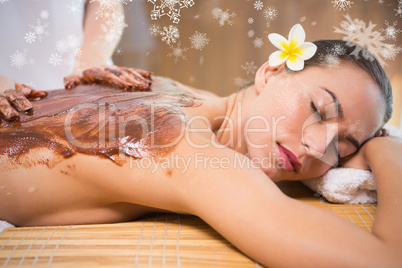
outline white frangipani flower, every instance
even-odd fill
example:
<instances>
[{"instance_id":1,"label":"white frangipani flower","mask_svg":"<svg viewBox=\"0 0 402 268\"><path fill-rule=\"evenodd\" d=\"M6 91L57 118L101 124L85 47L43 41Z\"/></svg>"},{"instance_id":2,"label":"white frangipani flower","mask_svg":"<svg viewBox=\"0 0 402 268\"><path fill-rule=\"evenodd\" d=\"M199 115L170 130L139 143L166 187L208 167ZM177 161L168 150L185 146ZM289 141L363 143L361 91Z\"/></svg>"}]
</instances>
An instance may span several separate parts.
<instances>
[{"instance_id":1,"label":"white frangipani flower","mask_svg":"<svg viewBox=\"0 0 402 268\"><path fill-rule=\"evenodd\" d=\"M288 39L278 34L274 33L268 35L268 38L274 46L280 50L272 53L269 58L269 64L272 66L279 66L285 62L288 68L294 71L301 71L304 67L304 61L309 59L314 56L317 50L317 46L310 42L304 42L306 36L305 32L303 28L300 24L296 24L291 28Z\"/></svg>"}]
</instances>

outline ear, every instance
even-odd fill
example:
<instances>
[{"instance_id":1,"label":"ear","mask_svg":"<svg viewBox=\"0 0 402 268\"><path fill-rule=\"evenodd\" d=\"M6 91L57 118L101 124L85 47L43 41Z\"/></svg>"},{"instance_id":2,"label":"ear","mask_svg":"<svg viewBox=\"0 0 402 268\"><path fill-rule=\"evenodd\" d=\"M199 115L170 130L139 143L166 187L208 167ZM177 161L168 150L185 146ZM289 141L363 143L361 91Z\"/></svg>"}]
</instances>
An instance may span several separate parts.
<instances>
[{"instance_id":1,"label":"ear","mask_svg":"<svg viewBox=\"0 0 402 268\"><path fill-rule=\"evenodd\" d=\"M260 94L265 87L269 80L272 76L280 71L282 67L282 65L274 67L273 67L269 65L268 61L267 61L259 68L256 74L255 79L255 87L257 91L257 94Z\"/></svg>"}]
</instances>

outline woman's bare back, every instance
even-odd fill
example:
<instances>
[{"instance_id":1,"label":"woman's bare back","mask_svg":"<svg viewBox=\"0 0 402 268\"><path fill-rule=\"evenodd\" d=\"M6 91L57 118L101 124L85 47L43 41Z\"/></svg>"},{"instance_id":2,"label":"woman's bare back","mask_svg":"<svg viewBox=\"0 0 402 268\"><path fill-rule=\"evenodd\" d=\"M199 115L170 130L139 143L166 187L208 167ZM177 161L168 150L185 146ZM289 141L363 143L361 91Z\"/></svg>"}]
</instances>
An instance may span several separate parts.
<instances>
[{"instance_id":1,"label":"woman's bare back","mask_svg":"<svg viewBox=\"0 0 402 268\"><path fill-rule=\"evenodd\" d=\"M17 225L70 224L114 222L132 220L147 213L162 210L135 204L121 195L121 186L127 178L127 174L135 174L134 177L149 177L158 175L150 169L133 169L132 163L138 159L160 157L172 151L182 138L186 120L181 108L195 106L198 99L183 91L179 91L173 81L166 79L157 79L151 92L130 92L99 86L82 86L69 90L51 91L48 98L33 103L34 107L33 113L22 116L19 122L2 122L0 136L0 212L1 218Z\"/></svg>"}]
</instances>

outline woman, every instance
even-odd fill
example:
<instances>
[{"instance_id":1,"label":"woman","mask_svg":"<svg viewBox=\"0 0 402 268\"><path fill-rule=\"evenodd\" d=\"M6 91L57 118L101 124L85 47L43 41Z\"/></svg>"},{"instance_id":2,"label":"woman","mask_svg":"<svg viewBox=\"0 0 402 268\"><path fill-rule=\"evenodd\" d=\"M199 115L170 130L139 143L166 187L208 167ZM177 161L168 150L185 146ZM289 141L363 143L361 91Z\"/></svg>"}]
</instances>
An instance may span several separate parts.
<instances>
[{"instance_id":1,"label":"woman","mask_svg":"<svg viewBox=\"0 0 402 268\"><path fill-rule=\"evenodd\" d=\"M389 82L378 62L350 56L351 49L342 41L318 41L317 52L306 64L301 72L291 72L283 64L274 68L267 62L259 68L253 85L224 98L191 88L165 78L153 77L151 91L130 92L96 86L77 87L71 90L55 92L46 99L34 102L34 114L22 116L20 123L2 122L0 161L1 174L0 214L3 219L20 226L101 223L133 220L150 212L167 211L197 215L247 255L267 266L356 266L392 267L400 265L402 244L402 209L396 205L402 196L402 181L398 178L402 171L400 155L402 142L391 137L376 137L390 116L392 99ZM371 234L339 217L285 196L273 182L283 180L298 180L320 176L337 163L338 156L343 160L344 165L372 169L377 180L379 201L377 217ZM101 82L113 76L124 87L124 78L132 71L116 69L90 70L83 76L86 81L93 79ZM345 51L338 66L325 64L320 60L330 46L340 44ZM149 75L132 69L142 89L146 89Z\"/></svg>"}]
</instances>

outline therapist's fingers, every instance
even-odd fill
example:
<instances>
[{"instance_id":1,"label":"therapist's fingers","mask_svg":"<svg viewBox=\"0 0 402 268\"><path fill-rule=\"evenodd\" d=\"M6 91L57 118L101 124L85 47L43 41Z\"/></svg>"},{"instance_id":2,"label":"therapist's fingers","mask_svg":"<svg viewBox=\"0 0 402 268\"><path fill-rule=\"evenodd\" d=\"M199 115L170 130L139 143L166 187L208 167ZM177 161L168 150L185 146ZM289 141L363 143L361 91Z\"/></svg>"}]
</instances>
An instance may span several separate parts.
<instances>
[{"instance_id":1,"label":"therapist's fingers","mask_svg":"<svg viewBox=\"0 0 402 268\"><path fill-rule=\"evenodd\" d=\"M151 74L151 73L139 69L122 67L113 66L109 66L104 69L105 70L112 73L125 81L130 86L125 89L127 89L146 90L150 88L151 82L150 78Z\"/></svg>"},{"instance_id":2,"label":"therapist's fingers","mask_svg":"<svg viewBox=\"0 0 402 268\"><path fill-rule=\"evenodd\" d=\"M48 93L47 91L41 91L33 90L28 97L28 98L33 99L41 99L47 97Z\"/></svg>"},{"instance_id":3,"label":"therapist's fingers","mask_svg":"<svg viewBox=\"0 0 402 268\"><path fill-rule=\"evenodd\" d=\"M15 83L15 87L17 91L21 92L26 98L34 99L43 98L47 96L49 92L45 91L40 91L36 90L31 87L24 84Z\"/></svg>"},{"instance_id":4,"label":"therapist's fingers","mask_svg":"<svg viewBox=\"0 0 402 268\"><path fill-rule=\"evenodd\" d=\"M82 76L76 75L71 75L64 77L64 85L66 89L70 89L79 85L80 84L82 84Z\"/></svg>"},{"instance_id":5,"label":"therapist's fingers","mask_svg":"<svg viewBox=\"0 0 402 268\"><path fill-rule=\"evenodd\" d=\"M14 121L18 119L19 119L19 114L11 105L8 100L5 96L0 96L0 113L6 121Z\"/></svg>"},{"instance_id":6,"label":"therapist's fingers","mask_svg":"<svg viewBox=\"0 0 402 268\"><path fill-rule=\"evenodd\" d=\"M88 81L90 83L95 83L104 84L120 88L125 89L130 87L130 84L126 81L115 74L115 73L103 70L99 68L91 68L93 69L88 69L83 72L84 80Z\"/></svg>"},{"instance_id":7,"label":"therapist's fingers","mask_svg":"<svg viewBox=\"0 0 402 268\"><path fill-rule=\"evenodd\" d=\"M31 110L33 107L30 101L24 96L22 92L13 89L9 89L4 92L6 98L13 106L17 108L17 110L21 112L25 112Z\"/></svg>"}]
</instances>

